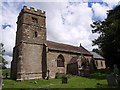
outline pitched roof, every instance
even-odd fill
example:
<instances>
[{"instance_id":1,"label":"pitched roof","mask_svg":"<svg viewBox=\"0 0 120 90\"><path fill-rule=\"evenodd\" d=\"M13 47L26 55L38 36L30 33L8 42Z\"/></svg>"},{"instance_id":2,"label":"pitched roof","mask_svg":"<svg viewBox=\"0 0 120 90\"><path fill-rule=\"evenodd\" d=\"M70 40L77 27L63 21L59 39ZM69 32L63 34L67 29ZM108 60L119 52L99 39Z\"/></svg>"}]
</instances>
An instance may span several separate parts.
<instances>
[{"instance_id":1,"label":"pitched roof","mask_svg":"<svg viewBox=\"0 0 120 90\"><path fill-rule=\"evenodd\" d=\"M58 43L51 41L46 41L46 43L49 49L51 50L55 50L68 52L79 53L83 54L92 55L90 52L83 47L81 46L79 47L66 44Z\"/></svg>"},{"instance_id":2,"label":"pitched roof","mask_svg":"<svg viewBox=\"0 0 120 90\"><path fill-rule=\"evenodd\" d=\"M89 53L93 54L93 58L98 59L103 59L104 61L104 58L100 55L98 53L90 51L92 52Z\"/></svg>"}]
</instances>

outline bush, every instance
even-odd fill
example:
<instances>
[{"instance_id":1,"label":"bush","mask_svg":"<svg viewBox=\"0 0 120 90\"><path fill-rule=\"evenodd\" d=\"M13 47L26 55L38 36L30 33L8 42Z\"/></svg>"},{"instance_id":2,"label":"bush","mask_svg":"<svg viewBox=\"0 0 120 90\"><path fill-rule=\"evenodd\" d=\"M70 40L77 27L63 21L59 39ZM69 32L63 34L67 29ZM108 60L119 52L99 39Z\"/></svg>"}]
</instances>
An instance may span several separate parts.
<instances>
[{"instance_id":1,"label":"bush","mask_svg":"<svg viewBox=\"0 0 120 90\"><path fill-rule=\"evenodd\" d=\"M65 77L70 78L73 76L69 74L56 74L56 78L59 79L61 79Z\"/></svg>"},{"instance_id":2,"label":"bush","mask_svg":"<svg viewBox=\"0 0 120 90\"><path fill-rule=\"evenodd\" d=\"M9 78L10 76L10 68L6 68L8 69L2 69L2 74L4 79L6 77L6 73L8 73Z\"/></svg>"}]
</instances>

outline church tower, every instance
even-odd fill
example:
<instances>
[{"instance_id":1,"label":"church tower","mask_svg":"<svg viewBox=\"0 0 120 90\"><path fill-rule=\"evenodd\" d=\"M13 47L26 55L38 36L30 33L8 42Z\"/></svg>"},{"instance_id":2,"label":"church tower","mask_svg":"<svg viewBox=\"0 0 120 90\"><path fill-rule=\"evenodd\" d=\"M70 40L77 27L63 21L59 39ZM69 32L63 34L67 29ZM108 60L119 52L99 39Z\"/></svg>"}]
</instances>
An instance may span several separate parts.
<instances>
[{"instance_id":1,"label":"church tower","mask_svg":"<svg viewBox=\"0 0 120 90\"><path fill-rule=\"evenodd\" d=\"M46 69L47 67L46 62L46 58L45 56L46 52L44 43L46 40L46 22L45 24L46 19L45 12L40 10L36 10L33 8L28 9L25 5L18 16L17 26L16 39L16 44L13 50L13 59L11 65L11 78L13 79L22 81L23 80L37 79L42 78L46 76Z\"/></svg>"}]
</instances>

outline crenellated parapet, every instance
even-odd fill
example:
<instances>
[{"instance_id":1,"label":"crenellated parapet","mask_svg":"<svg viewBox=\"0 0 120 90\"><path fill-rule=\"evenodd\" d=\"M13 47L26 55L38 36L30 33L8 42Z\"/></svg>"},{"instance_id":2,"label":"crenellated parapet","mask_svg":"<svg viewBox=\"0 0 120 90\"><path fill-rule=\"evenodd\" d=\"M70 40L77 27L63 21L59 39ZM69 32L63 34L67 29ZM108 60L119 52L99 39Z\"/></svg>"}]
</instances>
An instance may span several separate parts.
<instances>
[{"instance_id":1,"label":"crenellated parapet","mask_svg":"<svg viewBox=\"0 0 120 90\"><path fill-rule=\"evenodd\" d=\"M38 9L36 10L32 7L28 8L27 6L24 6L23 9L22 9L20 14L19 15L20 17L21 13L25 12L23 13L27 13L34 14L36 15L45 17L45 11L40 10Z\"/></svg>"}]
</instances>

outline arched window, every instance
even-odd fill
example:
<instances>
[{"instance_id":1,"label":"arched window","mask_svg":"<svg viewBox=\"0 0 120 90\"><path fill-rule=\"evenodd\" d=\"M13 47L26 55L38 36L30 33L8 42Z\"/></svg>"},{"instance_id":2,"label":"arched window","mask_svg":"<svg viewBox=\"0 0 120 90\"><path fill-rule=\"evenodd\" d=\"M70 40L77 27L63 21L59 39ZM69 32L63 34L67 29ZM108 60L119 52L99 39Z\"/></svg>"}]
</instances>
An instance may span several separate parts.
<instances>
[{"instance_id":1,"label":"arched window","mask_svg":"<svg viewBox=\"0 0 120 90\"><path fill-rule=\"evenodd\" d=\"M35 30L34 35L35 39L37 36L37 32Z\"/></svg>"},{"instance_id":2,"label":"arched window","mask_svg":"<svg viewBox=\"0 0 120 90\"><path fill-rule=\"evenodd\" d=\"M64 67L64 59L63 55L59 55L57 59L57 67Z\"/></svg>"}]
</instances>

